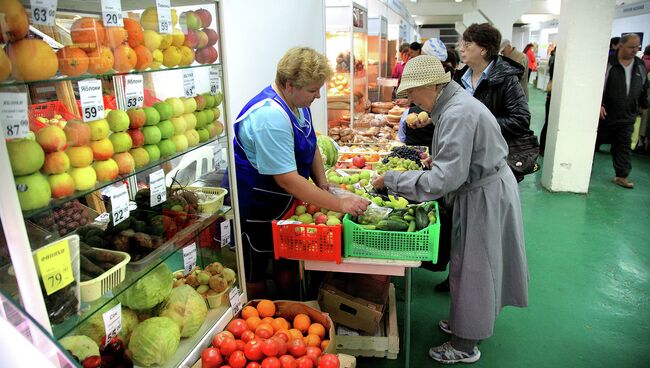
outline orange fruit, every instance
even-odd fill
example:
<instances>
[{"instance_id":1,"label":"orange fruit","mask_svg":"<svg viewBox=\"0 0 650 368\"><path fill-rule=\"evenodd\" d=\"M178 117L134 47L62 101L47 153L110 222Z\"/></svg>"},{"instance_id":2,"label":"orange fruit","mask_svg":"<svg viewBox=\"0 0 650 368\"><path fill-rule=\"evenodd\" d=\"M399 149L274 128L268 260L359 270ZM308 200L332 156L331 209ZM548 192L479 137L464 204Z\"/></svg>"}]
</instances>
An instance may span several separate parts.
<instances>
[{"instance_id":1,"label":"orange fruit","mask_svg":"<svg viewBox=\"0 0 650 368\"><path fill-rule=\"evenodd\" d=\"M65 46L65 47L57 51L57 56L59 64L59 71L63 74L69 76L77 76L86 72L89 64L89 60L85 52L80 48L72 46Z\"/></svg>"},{"instance_id":2,"label":"orange fruit","mask_svg":"<svg viewBox=\"0 0 650 368\"><path fill-rule=\"evenodd\" d=\"M299 314L294 317L293 323L293 327L303 333L307 332L311 324L311 321L309 316L305 314Z\"/></svg>"},{"instance_id":3,"label":"orange fruit","mask_svg":"<svg viewBox=\"0 0 650 368\"><path fill-rule=\"evenodd\" d=\"M105 36L105 28L100 20L94 18L84 17L75 21L71 27L70 32L71 38L73 43L87 51L98 48L104 44Z\"/></svg>"},{"instance_id":4,"label":"orange fruit","mask_svg":"<svg viewBox=\"0 0 650 368\"><path fill-rule=\"evenodd\" d=\"M124 28L120 27L106 27L105 30L105 45L111 48L116 48L127 40L128 36L127 32Z\"/></svg>"},{"instance_id":5,"label":"orange fruit","mask_svg":"<svg viewBox=\"0 0 650 368\"><path fill-rule=\"evenodd\" d=\"M260 318L255 316L252 316L248 318L247 317L246 322L247 326L249 330L253 331L261 324L261 320Z\"/></svg>"},{"instance_id":6,"label":"orange fruit","mask_svg":"<svg viewBox=\"0 0 650 368\"><path fill-rule=\"evenodd\" d=\"M321 350L324 351L326 350L329 344L330 340L326 339L327 340L322 340L320 346Z\"/></svg>"},{"instance_id":7,"label":"orange fruit","mask_svg":"<svg viewBox=\"0 0 650 368\"><path fill-rule=\"evenodd\" d=\"M94 49L88 53L89 63L88 71L93 74L102 74L107 72L111 70L113 66L114 62L114 57L112 51L107 47L104 46L98 49Z\"/></svg>"},{"instance_id":8,"label":"orange fruit","mask_svg":"<svg viewBox=\"0 0 650 368\"><path fill-rule=\"evenodd\" d=\"M127 45L121 45L114 49L114 64L113 68L119 72L126 72L130 71L134 69L137 63L137 57L136 53L132 48Z\"/></svg>"},{"instance_id":9,"label":"orange fruit","mask_svg":"<svg viewBox=\"0 0 650 368\"><path fill-rule=\"evenodd\" d=\"M318 336L314 334L308 334L304 339L306 345L308 346L319 347L321 343L321 338Z\"/></svg>"},{"instance_id":10,"label":"orange fruit","mask_svg":"<svg viewBox=\"0 0 650 368\"><path fill-rule=\"evenodd\" d=\"M272 317L265 317L263 318L262 319L262 323L269 324L267 325L272 325L272 324L274 320Z\"/></svg>"},{"instance_id":11,"label":"orange fruit","mask_svg":"<svg viewBox=\"0 0 650 368\"><path fill-rule=\"evenodd\" d=\"M291 334L291 338L290 341L296 339L302 339L303 337L303 333L298 330L294 328L292 329L290 329L289 332Z\"/></svg>"},{"instance_id":12,"label":"orange fruit","mask_svg":"<svg viewBox=\"0 0 650 368\"><path fill-rule=\"evenodd\" d=\"M293 339L292 334L288 331L290 330L279 330L273 335L279 337L286 342L288 342Z\"/></svg>"},{"instance_id":13,"label":"orange fruit","mask_svg":"<svg viewBox=\"0 0 650 368\"><path fill-rule=\"evenodd\" d=\"M264 318L265 317L272 317L275 315L276 309L275 304L270 300L268 300L264 299L259 302L257 306L257 309L259 313L260 317Z\"/></svg>"},{"instance_id":14,"label":"orange fruit","mask_svg":"<svg viewBox=\"0 0 650 368\"><path fill-rule=\"evenodd\" d=\"M259 313L258 313L256 308L252 306L247 306L242 309L242 313L241 314L242 318L246 320L247 319L254 316L257 317L259 317Z\"/></svg>"},{"instance_id":15,"label":"orange fruit","mask_svg":"<svg viewBox=\"0 0 650 368\"><path fill-rule=\"evenodd\" d=\"M265 323L260 323L255 330L255 335L263 338L267 339L273 336L273 329L270 325Z\"/></svg>"},{"instance_id":16,"label":"orange fruit","mask_svg":"<svg viewBox=\"0 0 650 368\"><path fill-rule=\"evenodd\" d=\"M139 45L133 48L136 54L137 60L135 67L135 69L140 71L148 68L152 64L153 58L152 54L144 45Z\"/></svg>"},{"instance_id":17,"label":"orange fruit","mask_svg":"<svg viewBox=\"0 0 650 368\"><path fill-rule=\"evenodd\" d=\"M318 323L314 323L309 326L307 334L313 334L319 336L320 339L323 339L325 336L325 328L322 324Z\"/></svg>"},{"instance_id":18,"label":"orange fruit","mask_svg":"<svg viewBox=\"0 0 650 368\"><path fill-rule=\"evenodd\" d=\"M277 318L275 318L271 323L272 328L273 326L274 332L277 332L281 330L288 330L290 327L289 323L284 318L280 317Z\"/></svg>"},{"instance_id":19,"label":"orange fruit","mask_svg":"<svg viewBox=\"0 0 650 368\"><path fill-rule=\"evenodd\" d=\"M144 33L140 23L136 20L128 18L123 19L124 24L124 28L127 32L128 36L128 43L130 47L134 48L142 44L144 39Z\"/></svg>"}]
</instances>

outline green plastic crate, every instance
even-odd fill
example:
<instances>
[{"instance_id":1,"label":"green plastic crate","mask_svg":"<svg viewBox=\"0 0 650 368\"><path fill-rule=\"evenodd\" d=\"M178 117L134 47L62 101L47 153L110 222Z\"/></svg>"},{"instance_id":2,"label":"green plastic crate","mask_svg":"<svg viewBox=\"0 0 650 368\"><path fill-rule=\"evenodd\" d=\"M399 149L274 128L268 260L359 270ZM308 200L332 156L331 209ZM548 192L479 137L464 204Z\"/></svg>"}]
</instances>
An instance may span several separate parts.
<instances>
[{"instance_id":1,"label":"green plastic crate","mask_svg":"<svg viewBox=\"0 0 650 368\"><path fill-rule=\"evenodd\" d=\"M437 262L440 228L440 220L437 202L435 203L436 223L416 232L405 232L374 230L368 230L352 221L350 215L345 215L343 220L344 242L344 257L353 257L387 259L398 260L429 261Z\"/></svg>"}]
</instances>

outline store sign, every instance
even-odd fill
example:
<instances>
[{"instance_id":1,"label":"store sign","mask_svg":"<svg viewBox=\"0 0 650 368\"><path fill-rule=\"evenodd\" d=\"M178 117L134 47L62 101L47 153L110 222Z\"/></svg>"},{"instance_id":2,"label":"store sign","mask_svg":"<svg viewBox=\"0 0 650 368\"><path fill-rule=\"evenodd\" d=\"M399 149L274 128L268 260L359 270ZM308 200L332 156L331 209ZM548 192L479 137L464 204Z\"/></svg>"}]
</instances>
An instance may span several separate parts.
<instances>
[{"instance_id":1,"label":"store sign","mask_svg":"<svg viewBox=\"0 0 650 368\"><path fill-rule=\"evenodd\" d=\"M57 0L31 0L31 12L32 24L37 25L55 26L56 11L57 7Z\"/></svg>"},{"instance_id":2,"label":"store sign","mask_svg":"<svg viewBox=\"0 0 650 368\"><path fill-rule=\"evenodd\" d=\"M196 90L195 83L194 74L192 69L186 69L182 71L183 79L184 93L185 97L194 97L196 94Z\"/></svg>"},{"instance_id":3,"label":"store sign","mask_svg":"<svg viewBox=\"0 0 650 368\"><path fill-rule=\"evenodd\" d=\"M184 270L185 275L189 275L196 266L197 254L196 243L193 243L183 248Z\"/></svg>"},{"instance_id":4,"label":"store sign","mask_svg":"<svg viewBox=\"0 0 650 368\"><path fill-rule=\"evenodd\" d=\"M156 0L156 5L158 17L159 29L160 34L172 34L172 26L171 5L170 0Z\"/></svg>"},{"instance_id":5,"label":"store sign","mask_svg":"<svg viewBox=\"0 0 650 368\"><path fill-rule=\"evenodd\" d=\"M113 219L113 224L116 225L129 218L130 214L129 203L129 199L127 189L125 183L120 183L112 189L110 198L111 204L111 211Z\"/></svg>"},{"instance_id":6,"label":"store sign","mask_svg":"<svg viewBox=\"0 0 650 368\"><path fill-rule=\"evenodd\" d=\"M61 241L50 246L45 247L41 250L36 252L36 257L38 266L46 293L48 296L57 291L62 289L74 281L74 277L72 273L70 251L68 238Z\"/></svg>"},{"instance_id":7,"label":"store sign","mask_svg":"<svg viewBox=\"0 0 650 368\"><path fill-rule=\"evenodd\" d=\"M159 170L149 175L150 191L150 206L153 207L157 205L166 201L166 196L165 175L163 169L159 169Z\"/></svg>"},{"instance_id":8,"label":"store sign","mask_svg":"<svg viewBox=\"0 0 650 368\"><path fill-rule=\"evenodd\" d=\"M121 303L119 303L106 312L102 314L105 330L105 337L106 335L104 346L107 346L110 342L112 338L117 336L120 332L122 327L121 314Z\"/></svg>"},{"instance_id":9,"label":"store sign","mask_svg":"<svg viewBox=\"0 0 650 368\"><path fill-rule=\"evenodd\" d=\"M231 233L230 228L231 230L230 220L227 219L220 223L220 229L221 247L223 247L229 245L231 241Z\"/></svg>"},{"instance_id":10,"label":"store sign","mask_svg":"<svg viewBox=\"0 0 650 368\"><path fill-rule=\"evenodd\" d=\"M125 89L126 109L136 108L141 108L144 104L144 100L143 75L126 75L125 78Z\"/></svg>"},{"instance_id":11,"label":"store sign","mask_svg":"<svg viewBox=\"0 0 650 368\"><path fill-rule=\"evenodd\" d=\"M78 86L81 104L83 121L87 122L97 120L104 118L104 105L102 91L102 82L98 79L87 79L78 82Z\"/></svg>"},{"instance_id":12,"label":"store sign","mask_svg":"<svg viewBox=\"0 0 650 368\"><path fill-rule=\"evenodd\" d=\"M18 93L2 92L0 95L0 120L2 123L2 127L3 133L6 139L26 138L29 134L29 124L27 110L28 105L26 93Z\"/></svg>"},{"instance_id":13,"label":"store sign","mask_svg":"<svg viewBox=\"0 0 650 368\"><path fill-rule=\"evenodd\" d=\"M101 0L102 15L103 23L105 27L124 27L122 9L120 0Z\"/></svg>"},{"instance_id":14,"label":"store sign","mask_svg":"<svg viewBox=\"0 0 650 368\"><path fill-rule=\"evenodd\" d=\"M214 66L210 68L209 79L210 77L210 90L211 94L215 94L220 91L221 91L221 72L219 68L215 66Z\"/></svg>"}]
</instances>

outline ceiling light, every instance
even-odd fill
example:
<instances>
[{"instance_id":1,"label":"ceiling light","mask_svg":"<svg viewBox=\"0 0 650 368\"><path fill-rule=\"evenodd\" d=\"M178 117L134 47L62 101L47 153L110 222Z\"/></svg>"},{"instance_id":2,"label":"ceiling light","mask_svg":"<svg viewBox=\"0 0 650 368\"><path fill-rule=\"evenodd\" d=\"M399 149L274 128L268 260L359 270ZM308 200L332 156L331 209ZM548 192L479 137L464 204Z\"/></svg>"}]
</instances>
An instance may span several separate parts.
<instances>
[{"instance_id":1,"label":"ceiling light","mask_svg":"<svg viewBox=\"0 0 650 368\"><path fill-rule=\"evenodd\" d=\"M463 1L464 0L453 0L457 3L459 3Z\"/></svg>"}]
</instances>

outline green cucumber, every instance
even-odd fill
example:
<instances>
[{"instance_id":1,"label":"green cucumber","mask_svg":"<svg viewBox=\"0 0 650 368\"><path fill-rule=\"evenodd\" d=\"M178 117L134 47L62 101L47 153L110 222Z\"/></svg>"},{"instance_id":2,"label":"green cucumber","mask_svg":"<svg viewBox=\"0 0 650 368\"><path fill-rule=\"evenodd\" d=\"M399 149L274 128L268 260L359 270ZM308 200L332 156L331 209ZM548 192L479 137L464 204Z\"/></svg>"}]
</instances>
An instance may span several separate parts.
<instances>
[{"instance_id":1,"label":"green cucumber","mask_svg":"<svg viewBox=\"0 0 650 368\"><path fill-rule=\"evenodd\" d=\"M415 222L416 220L416 226L417 230L420 230L428 226L429 222L429 219L423 207L418 207L416 211Z\"/></svg>"},{"instance_id":2,"label":"green cucumber","mask_svg":"<svg viewBox=\"0 0 650 368\"><path fill-rule=\"evenodd\" d=\"M411 220L407 229L407 232L414 232L416 229L416 224L415 220Z\"/></svg>"},{"instance_id":3,"label":"green cucumber","mask_svg":"<svg viewBox=\"0 0 650 368\"><path fill-rule=\"evenodd\" d=\"M407 214L403 216L403 219L410 222L411 221L415 219L415 217L409 214Z\"/></svg>"},{"instance_id":4,"label":"green cucumber","mask_svg":"<svg viewBox=\"0 0 650 368\"><path fill-rule=\"evenodd\" d=\"M408 229L409 225L406 223L402 221L397 221L389 219L385 220L381 220L376 226L377 231L378 230L391 231L403 231Z\"/></svg>"}]
</instances>

